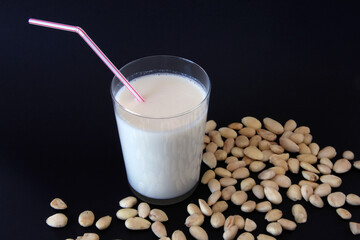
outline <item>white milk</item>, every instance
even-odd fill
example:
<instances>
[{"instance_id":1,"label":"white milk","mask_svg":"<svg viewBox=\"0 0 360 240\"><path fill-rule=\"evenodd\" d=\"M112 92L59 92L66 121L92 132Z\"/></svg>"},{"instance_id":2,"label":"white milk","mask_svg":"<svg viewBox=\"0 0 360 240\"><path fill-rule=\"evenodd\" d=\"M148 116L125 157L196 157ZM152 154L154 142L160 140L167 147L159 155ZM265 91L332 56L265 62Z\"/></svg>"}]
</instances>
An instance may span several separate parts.
<instances>
[{"instance_id":1,"label":"white milk","mask_svg":"<svg viewBox=\"0 0 360 240\"><path fill-rule=\"evenodd\" d=\"M134 114L125 111L116 105L115 110L118 127L126 169L128 180L134 190L147 197L157 199L166 199L178 197L190 191L198 182L200 170L202 147L207 110L206 94L204 88L189 78L179 75L163 73L143 76L131 81L132 86L145 98L145 103L138 102L130 92L124 87L120 89L115 98L123 107Z\"/></svg>"}]
</instances>

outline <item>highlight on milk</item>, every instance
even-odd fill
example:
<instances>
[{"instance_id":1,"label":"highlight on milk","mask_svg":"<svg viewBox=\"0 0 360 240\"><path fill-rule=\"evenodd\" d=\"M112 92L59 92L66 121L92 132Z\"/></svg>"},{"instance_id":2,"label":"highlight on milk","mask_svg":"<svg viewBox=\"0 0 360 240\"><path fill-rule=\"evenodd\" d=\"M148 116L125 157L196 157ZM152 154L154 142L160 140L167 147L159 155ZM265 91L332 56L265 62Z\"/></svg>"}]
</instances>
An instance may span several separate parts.
<instances>
[{"instance_id":1,"label":"highlight on milk","mask_svg":"<svg viewBox=\"0 0 360 240\"><path fill-rule=\"evenodd\" d=\"M155 73L138 77L131 81L131 85L146 99L144 103L138 102L129 91L122 87L115 95L115 100L121 105L114 105L117 123L128 180L133 190L148 198L157 199L169 199L178 197L185 194L195 188L199 179L203 139L208 106L207 93L204 87L195 80L183 75L168 73Z\"/></svg>"}]
</instances>

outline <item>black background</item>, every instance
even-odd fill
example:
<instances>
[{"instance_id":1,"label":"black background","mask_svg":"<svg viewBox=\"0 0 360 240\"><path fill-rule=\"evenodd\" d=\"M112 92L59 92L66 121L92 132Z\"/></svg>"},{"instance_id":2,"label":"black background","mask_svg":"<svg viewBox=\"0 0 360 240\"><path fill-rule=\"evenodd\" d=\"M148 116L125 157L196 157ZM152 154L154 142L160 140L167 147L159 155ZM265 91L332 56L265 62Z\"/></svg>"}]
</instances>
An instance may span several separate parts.
<instances>
[{"instance_id":1,"label":"black background","mask_svg":"<svg viewBox=\"0 0 360 240\"><path fill-rule=\"evenodd\" d=\"M127 183L109 89L113 75L77 34L28 25L27 21L30 17L81 26L118 68L132 60L149 55L166 54L184 57L194 61L203 67L210 76L212 88L208 118L216 120L221 127L250 114L260 119L269 116L283 123L292 117L301 125L309 126L314 139L321 147L333 145L340 155L346 149L353 150L358 160L360 152L360 128L358 123L360 96L360 4L356 1L160 1L65 1L36 3L32 2L0 1L0 8L0 235L0 239L58 239L73 238L86 232L98 232L102 239L157 239L151 231L131 232L115 216L120 199L131 194ZM356 239L350 232L347 221L341 220L327 203L322 210L302 201L309 213L308 223L301 225L293 232L286 231L277 239ZM168 214L170 219L166 224L169 233L181 228L190 239L185 223L187 202L196 202L198 198L207 198L209 192L206 186L199 186L195 194L185 202L172 206L162 207ZM65 229L52 229L46 225L45 219L56 211L50 208L49 203L55 197L62 197L70 207L65 211L70 220ZM100 233L95 227L84 229L77 224L77 214L88 209L93 210L97 218L108 214L114 217L110 229ZM360 194L360 170L354 169L343 175L342 192ZM238 208L232 207L232 211L257 220L258 226L255 235L266 230L262 214L242 214ZM211 239L222 239L222 230L212 230L207 219L205 225ZM359 207L344 206L353 213L353 220L360 222ZM291 202L286 201L280 207L290 219Z\"/></svg>"}]
</instances>

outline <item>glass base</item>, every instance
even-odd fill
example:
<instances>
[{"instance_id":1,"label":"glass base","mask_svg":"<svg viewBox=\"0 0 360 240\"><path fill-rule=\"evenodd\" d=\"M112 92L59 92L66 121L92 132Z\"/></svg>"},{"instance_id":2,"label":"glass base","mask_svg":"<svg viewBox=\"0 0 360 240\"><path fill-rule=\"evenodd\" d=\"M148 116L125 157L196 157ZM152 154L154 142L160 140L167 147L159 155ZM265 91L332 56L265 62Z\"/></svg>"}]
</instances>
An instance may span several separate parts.
<instances>
[{"instance_id":1,"label":"glass base","mask_svg":"<svg viewBox=\"0 0 360 240\"><path fill-rule=\"evenodd\" d=\"M184 200L190 196L191 196L197 187L198 183L194 186L194 187L184 194L180 196L174 198L166 199L156 199L147 197L139 193L131 187L130 183L129 186L131 190L134 194L135 196L148 203L156 205L169 205L173 204L178 203Z\"/></svg>"}]
</instances>

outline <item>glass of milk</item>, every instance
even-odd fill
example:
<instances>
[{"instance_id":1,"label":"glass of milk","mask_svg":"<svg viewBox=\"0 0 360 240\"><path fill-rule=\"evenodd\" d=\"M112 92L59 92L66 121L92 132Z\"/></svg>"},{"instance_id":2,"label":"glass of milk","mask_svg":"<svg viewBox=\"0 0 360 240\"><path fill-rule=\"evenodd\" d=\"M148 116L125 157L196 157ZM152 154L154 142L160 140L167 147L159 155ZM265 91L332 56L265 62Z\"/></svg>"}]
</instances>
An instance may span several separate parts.
<instances>
[{"instance_id":1,"label":"glass of milk","mask_svg":"<svg viewBox=\"0 0 360 240\"><path fill-rule=\"evenodd\" d=\"M199 179L202 155L203 141L211 87L208 75L200 66L189 60L180 57L162 55L141 58L125 65L120 71L145 100L145 102L139 102L135 98L115 76L111 82L111 92L128 181L134 194L141 199L154 204L163 205L177 203L190 196L197 186Z\"/></svg>"}]
</instances>

